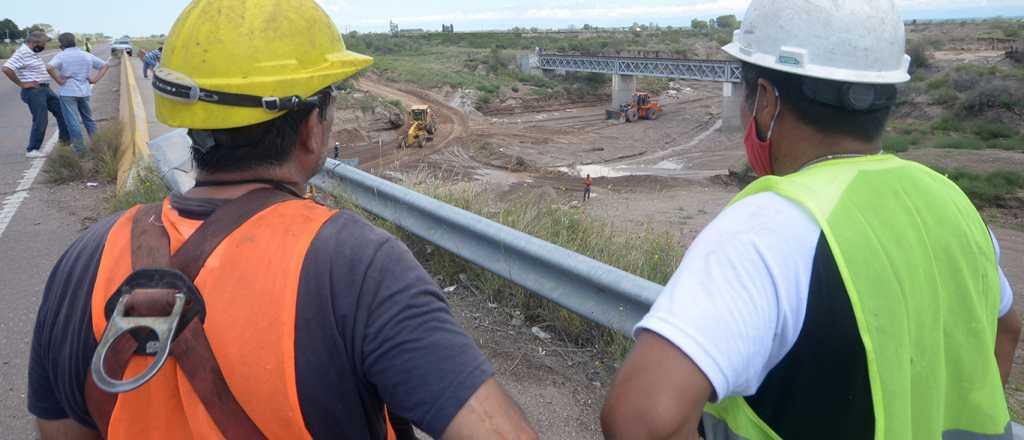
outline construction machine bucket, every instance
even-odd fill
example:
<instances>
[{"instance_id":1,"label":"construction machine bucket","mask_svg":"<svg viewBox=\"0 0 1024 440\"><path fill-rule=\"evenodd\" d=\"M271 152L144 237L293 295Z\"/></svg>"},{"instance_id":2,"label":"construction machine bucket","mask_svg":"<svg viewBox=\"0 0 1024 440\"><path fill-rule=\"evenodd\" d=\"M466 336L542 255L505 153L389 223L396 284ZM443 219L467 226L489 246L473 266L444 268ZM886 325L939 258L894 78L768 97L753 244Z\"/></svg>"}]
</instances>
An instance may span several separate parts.
<instances>
[{"instance_id":1,"label":"construction machine bucket","mask_svg":"<svg viewBox=\"0 0 1024 440\"><path fill-rule=\"evenodd\" d=\"M620 111L614 110L606 110L606 119L620 122L624 122L626 121L624 113Z\"/></svg>"}]
</instances>

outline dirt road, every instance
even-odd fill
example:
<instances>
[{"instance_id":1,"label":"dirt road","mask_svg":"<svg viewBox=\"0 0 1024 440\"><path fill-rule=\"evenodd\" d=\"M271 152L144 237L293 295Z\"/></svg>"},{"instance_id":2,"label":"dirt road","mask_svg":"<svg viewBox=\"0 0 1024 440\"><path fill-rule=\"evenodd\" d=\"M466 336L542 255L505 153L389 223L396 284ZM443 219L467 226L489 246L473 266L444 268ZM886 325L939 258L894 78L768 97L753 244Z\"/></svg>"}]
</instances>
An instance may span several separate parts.
<instances>
[{"instance_id":1,"label":"dirt road","mask_svg":"<svg viewBox=\"0 0 1024 440\"><path fill-rule=\"evenodd\" d=\"M407 107L414 105L430 105L439 123L438 132L434 137L434 141L421 148L399 149L394 145L375 145L355 146L349 152L360 159L360 167L364 169L377 169L391 165L399 165L403 162L427 156L449 145L467 133L469 129L469 118L460 110L450 106L441 98L424 91L409 88L391 83L387 83L365 76L358 83L359 88L382 98L399 100Z\"/></svg>"}]
</instances>

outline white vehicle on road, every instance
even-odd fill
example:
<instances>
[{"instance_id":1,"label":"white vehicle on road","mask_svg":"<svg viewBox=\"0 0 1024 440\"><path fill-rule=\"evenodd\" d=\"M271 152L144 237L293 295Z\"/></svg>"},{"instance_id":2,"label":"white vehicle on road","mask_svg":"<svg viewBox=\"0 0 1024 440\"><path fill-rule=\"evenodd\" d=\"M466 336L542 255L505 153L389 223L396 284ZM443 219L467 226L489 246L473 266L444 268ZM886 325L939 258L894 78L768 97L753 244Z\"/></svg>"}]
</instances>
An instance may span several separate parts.
<instances>
[{"instance_id":1,"label":"white vehicle on road","mask_svg":"<svg viewBox=\"0 0 1024 440\"><path fill-rule=\"evenodd\" d=\"M128 55L131 56L133 52L133 48L130 37L122 37L115 40L114 41L111 46L111 55L116 55L120 50Z\"/></svg>"}]
</instances>

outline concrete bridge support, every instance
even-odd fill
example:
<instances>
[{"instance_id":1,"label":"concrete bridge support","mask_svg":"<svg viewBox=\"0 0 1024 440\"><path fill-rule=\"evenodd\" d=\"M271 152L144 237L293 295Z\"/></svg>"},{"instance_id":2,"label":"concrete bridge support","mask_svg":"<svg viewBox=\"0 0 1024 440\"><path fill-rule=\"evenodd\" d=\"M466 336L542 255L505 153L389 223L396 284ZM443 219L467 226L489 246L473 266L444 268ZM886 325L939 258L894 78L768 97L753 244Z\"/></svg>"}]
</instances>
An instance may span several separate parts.
<instances>
[{"instance_id":1,"label":"concrete bridge support","mask_svg":"<svg viewBox=\"0 0 1024 440\"><path fill-rule=\"evenodd\" d=\"M614 74L612 84L612 109L618 110L622 104L630 103L633 94L636 90L636 76L630 75L626 75Z\"/></svg>"},{"instance_id":2,"label":"concrete bridge support","mask_svg":"<svg viewBox=\"0 0 1024 440\"><path fill-rule=\"evenodd\" d=\"M724 132L739 132L745 129L744 123L741 119L741 106L745 97L745 89L742 83L723 82L723 91L721 113L722 123L721 130Z\"/></svg>"}]
</instances>

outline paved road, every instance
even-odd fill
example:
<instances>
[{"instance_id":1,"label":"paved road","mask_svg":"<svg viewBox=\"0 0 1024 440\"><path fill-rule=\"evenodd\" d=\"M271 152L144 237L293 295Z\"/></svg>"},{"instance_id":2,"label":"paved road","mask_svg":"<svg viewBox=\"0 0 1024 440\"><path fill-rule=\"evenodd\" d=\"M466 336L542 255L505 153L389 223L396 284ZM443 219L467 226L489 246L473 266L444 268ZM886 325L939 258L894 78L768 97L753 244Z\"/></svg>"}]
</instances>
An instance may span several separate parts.
<instances>
[{"instance_id":1,"label":"paved road","mask_svg":"<svg viewBox=\"0 0 1024 440\"><path fill-rule=\"evenodd\" d=\"M82 212L94 209L101 199L100 193L80 186L51 187L43 182L44 178L39 172L46 159L29 159L24 156L31 120L26 106L20 101L18 89L4 78L0 83L0 439L29 439L35 437L35 430L25 408L27 362L32 329L43 287L50 269L68 245L75 239L82 229ZM114 68L96 89L94 112L98 118L109 118L114 109L108 104L116 101L98 94L101 89L109 95L117 82L118 70ZM56 141L56 122L51 115L46 142ZM96 47L96 53L105 59L106 46Z\"/></svg>"}]
</instances>

